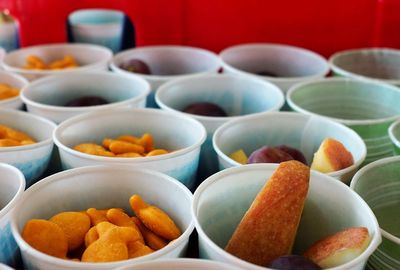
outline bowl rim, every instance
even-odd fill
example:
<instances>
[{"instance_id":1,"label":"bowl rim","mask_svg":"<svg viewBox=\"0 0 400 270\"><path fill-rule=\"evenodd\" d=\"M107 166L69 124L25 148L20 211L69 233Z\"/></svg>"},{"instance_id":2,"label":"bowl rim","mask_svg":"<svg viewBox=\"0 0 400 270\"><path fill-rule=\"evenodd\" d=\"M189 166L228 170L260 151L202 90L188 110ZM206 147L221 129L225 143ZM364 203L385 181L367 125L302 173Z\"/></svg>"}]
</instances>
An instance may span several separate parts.
<instances>
[{"instance_id":1,"label":"bowl rim","mask_svg":"<svg viewBox=\"0 0 400 270\"><path fill-rule=\"evenodd\" d=\"M93 44L83 43L50 43L48 44L43 44L30 46L21 48L6 54L1 63L4 69L12 72L16 72L20 74L31 75L41 75L64 74L90 70L97 67L103 63L106 68L113 55L112 51L108 48L103 46ZM104 55L104 59L99 61L84 65L79 66L73 69L53 70L40 70L36 69L32 70L22 68L11 65L7 62L9 58L24 52L37 49L56 49L58 48L84 49L100 51Z\"/></svg>"},{"instance_id":2,"label":"bowl rim","mask_svg":"<svg viewBox=\"0 0 400 270\"><path fill-rule=\"evenodd\" d=\"M21 91L21 95L20 96L23 103L30 106L40 109L50 110L56 112L81 112L101 110L126 105L144 98L150 94L150 85L147 81L143 79L138 76L132 76L130 77L115 73L103 71L88 71L84 73L66 74L61 74L46 76L38 79L25 86ZM91 106L84 106L70 107L58 105L51 105L39 102L34 100L27 96L27 92L35 91L34 89L46 84L50 82L56 82L57 85L61 85L65 83L57 82L59 78L62 79L67 77L71 77L71 79L76 79L77 76L81 78L87 76L87 75L95 77L97 76L102 77L106 76L112 78L110 77L115 77L115 79L124 79L134 81L143 85L144 90L140 94L133 97L116 102L112 102L108 104L99 105ZM54 91L49 94L53 94L58 91Z\"/></svg>"},{"instance_id":3,"label":"bowl rim","mask_svg":"<svg viewBox=\"0 0 400 270\"><path fill-rule=\"evenodd\" d=\"M6 163L0 162L0 169L13 171L11 172L14 173L16 177L13 177L12 181L16 181L20 184L16 192L11 200L7 202L3 208L0 208L0 219L4 217L5 215L11 211L19 201L24 192L26 186L26 182L25 178L23 174L20 170L15 167L11 165Z\"/></svg>"},{"instance_id":4,"label":"bowl rim","mask_svg":"<svg viewBox=\"0 0 400 270\"><path fill-rule=\"evenodd\" d=\"M365 173L377 167L379 167L385 164L400 162L400 156L391 156L393 157L388 157L377 160L370 163L363 167L359 170L356 173L353 177L350 183L350 188L356 192L355 189L357 184L362 181L361 178ZM392 234L381 228L380 229L383 237L399 245L400 245L400 238L395 236L396 235Z\"/></svg>"},{"instance_id":5,"label":"bowl rim","mask_svg":"<svg viewBox=\"0 0 400 270\"><path fill-rule=\"evenodd\" d=\"M280 43L244 43L246 44L241 44L230 46L222 50L219 54L223 68L227 68L232 70L239 74L254 76L260 78L266 79L273 82L294 82L313 79L324 77L330 72L330 67L327 59L320 54L314 51L301 47ZM291 50L297 51L299 53L311 56L318 60L324 65L324 69L317 73L310 75L305 76L283 77L275 77L260 75L242 70L235 67L225 61L223 57L225 55L233 50L240 49L251 49L254 48L263 48L267 49L276 48Z\"/></svg>"},{"instance_id":6,"label":"bowl rim","mask_svg":"<svg viewBox=\"0 0 400 270\"><path fill-rule=\"evenodd\" d=\"M148 175L155 175L173 184L187 195L191 203L193 198L193 196L186 186L175 179L165 174L152 170L131 167L127 165L116 164L118 165L98 165L75 168L59 172L44 178L31 186L28 190L24 192L20 201L16 207L10 222L12 234L21 250L29 253L37 259L38 257L45 262L58 265L58 264L63 263L67 267L78 269L97 269L98 265L105 266L109 266L109 269L121 266L127 262L136 260L143 261L143 257L150 258L157 258L174 249L184 242L190 235L194 229L194 223L192 219L187 227L178 238L165 247L150 254L139 257L121 261L101 263L85 263L83 268L82 262L77 262L54 257L41 252L30 246L22 237L17 224L17 217L19 212L19 208L23 208L23 204L31 193L38 193L42 187L60 181L66 181L69 177L85 173L90 173L102 171L107 171L124 170L127 172L132 172L139 171Z\"/></svg>"},{"instance_id":7,"label":"bowl rim","mask_svg":"<svg viewBox=\"0 0 400 270\"><path fill-rule=\"evenodd\" d=\"M358 120L338 118L322 115L303 108L298 105L293 101L292 97L296 91L301 91L305 87L312 85L322 85L328 83L344 83L367 84L374 85L381 88L385 87L386 88L394 92L400 93L398 88L393 85L375 81L369 80L358 80L350 78L340 77L332 77L328 78L317 79L312 81L302 82L294 85L290 88L286 94L286 100L289 106L294 110L301 113L305 114L318 116L327 118L341 123L345 125L364 125L379 124L393 121L399 117L399 115L393 115L393 116L376 119L366 119Z\"/></svg>"},{"instance_id":8,"label":"bowl rim","mask_svg":"<svg viewBox=\"0 0 400 270\"><path fill-rule=\"evenodd\" d=\"M191 210L192 218L199 236L203 238L213 249L217 253L221 256L226 257L232 262L232 261L238 266L248 269L273 269L259 266L241 259L227 252L212 241L202 228L197 218L198 202L202 193L211 185L229 175L239 172L243 172L255 170L275 170L279 164L265 163L260 163L258 164L248 164L238 167L233 167L220 171L204 180L199 186L194 193ZM352 269L359 262L356 260L362 256L368 258L379 245L382 240L377 220L369 206L355 191L350 189L347 185L328 175L312 170L310 170L310 179L313 175L316 178L325 178L324 180L329 181L334 185L340 186L341 189L346 189L357 198L357 200L369 210L373 224L376 229L367 248L356 258L344 264L327 269L332 270Z\"/></svg>"},{"instance_id":9,"label":"bowl rim","mask_svg":"<svg viewBox=\"0 0 400 270\"><path fill-rule=\"evenodd\" d=\"M193 117L201 121L205 121L214 122L226 120L236 119L245 115L223 116L224 117L213 116L209 116L197 115L183 112L172 107L164 103L164 102L160 97L164 92L173 91L169 88L180 84L183 82L189 82L193 80L204 81L209 79L214 80L226 81L231 80L240 80L253 81L260 84L264 86L266 90L272 92L270 93L275 95L278 100L276 104L268 110L247 114L246 115L262 114L267 112L276 111L280 110L285 103L285 99L284 95L282 91L279 87L274 84L264 80L254 77L246 76L242 76L238 77L231 74L207 74L194 78L190 78L186 77L172 80L165 83L160 86L155 94L155 100L157 104L160 108L165 110L174 112Z\"/></svg>"},{"instance_id":10,"label":"bowl rim","mask_svg":"<svg viewBox=\"0 0 400 270\"><path fill-rule=\"evenodd\" d=\"M312 118L327 122L333 125L337 126L337 128L344 130L353 135L353 138L357 140L358 144L362 146L360 158L358 160L354 160L354 163L350 166L338 171L331 172L325 174L333 177L337 177L348 173L356 169L363 163L366 158L367 154L367 148L364 141L355 131L344 125L326 118L316 115L312 115L302 114L298 112L283 112L281 111L277 112L270 112L260 115L250 115L241 117L241 118L230 121L223 124L215 130L212 140L213 148L219 157L223 159L231 164L236 167L243 165L237 162L232 159L219 148L218 142L221 135L226 129L232 126L240 124L241 125L251 120L259 118L263 119L270 118L277 118L280 116L294 118L308 118L309 120Z\"/></svg>"},{"instance_id":11,"label":"bowl rim","mask_svg":"<svg viewBox=\"0 0 400 270\"><path fill-rule=\"evenodd\" d=\"M40 122L44 123L50 127L48 128L52 128L52 134L56 128L57 125L51 121L43 117L26 112L23 111L0 108L0 114L17 115L24 118L29 118L33 121ZM0 147L0 153L14 152L28 150L36 149L53 143L53 139L51 135L48 138L44 140L38 141L36 143L25 145L18 146L4 147Z\"/></svg>"},{"instance_id":12,"label":"bowl rim","mask_svg":"<svg viewBox=\"0 0 400 270\"><path fill-rule=\"evenodd\" d=\"M122 51L114 55L110 61L110 67L112 71L121 73L126 75L130 75L134 74L142 77L147 80L156 81L162 81L175 79L179 78L197 76L209 73L210 72L216 72L222 67L222 63L217 54L209 50L203 48L191 46L181 45L146 45ZM118 62L119 64L121 59L128 59L133 54L137 52L156 51L174 51L172 50L187 51L195 51L204 55L205 55L209 58L214 58L215 65L209 68L202 71L197 72L180 74L172 75L153 75L130 72L119 67Z\"/></svg>"},{"instance_id":13,"label":"bowl rim","mask_svg":"<svg viewBox=\"0 0 400 270\"><path fill-rule=\"evenodd\" d=\"M358 79L375 81L384 82L390 84L396 84L396 85L400 84L400 78L396 79L382 79L370 77L349 71L339 66L338 66L336 62L338 58L342 57L346 57L350 55L363 54L374 54L382 52L385 53L391 53L398 54L400 59L400 50L394 48L384 47L370 47L368 48L350 49L337 52L331 55L328 60L330 68L332 69L332 71L343 76L356 78Z\"/></svg>"},{"instance_id":14,"label":"bowl rim","mask_svg":"<svg viewBox=\"0 0 400 270\"><path fill-rule=\"evenodd\" d=\"M18 95L13 97L8 98L1 100L0 101L0 106L6 105L10 103L12 103L18 100L20 100L20 95L22 91L22 89L28 85L29 85L29 81L22 76L21 75L4 70L0 70L0 76L6 76L14 79L18 81L23 86L18 90L20 90ZM0 63L1 61L1 51L0 53ZM0 80L0 84L2 83ZM2 49L1 46L0 49ZM0 65L1 67L1 62Z\"/></svg>"},{"instance_id":15,"label":"bowl rim","mask_svg":"<svg viewBox=\"0 0 400 270\"><path fill-rule=\"evenodd\" d=\"M142 108L114 108L109 110L95 111L77 115L66 120L59 124L53 131L53 140L55 144L59 149L59 151L64 151L71 155L80 157L87 160L98 161L113 161L113 163L131 163L134 161L138 163L142 163L156 161L160 161L176 157L181 156L194 150L202 145L206 139L207 134L204 126L197 120L186 116L174 114L170 112L158 109ZM105 115L118 114L127 112L140 114L141 113L164 115L167 115L175 118L179 118L192 123L199 128L200 138L196 143L184 148L179 149L169 153L161 155L146 157L135 158L123 157L114 157L98 156L77 151L65 145L60 138L60 133L71 126L76 123L85 121Z\"/></svg>"},{"instance_id":16,"label":"bowl rim","mask_svg":"<svg viewBox=\"0 0 400 270\"><path fill-rule=\"evenodd\" d=\"M400 140L395 136L395 132L396 128L400 127L400 117L399 119L395 121L389 126L388 133L391 140L394 145L398 148L400 148Z\"/></svg>"}]
</instances>

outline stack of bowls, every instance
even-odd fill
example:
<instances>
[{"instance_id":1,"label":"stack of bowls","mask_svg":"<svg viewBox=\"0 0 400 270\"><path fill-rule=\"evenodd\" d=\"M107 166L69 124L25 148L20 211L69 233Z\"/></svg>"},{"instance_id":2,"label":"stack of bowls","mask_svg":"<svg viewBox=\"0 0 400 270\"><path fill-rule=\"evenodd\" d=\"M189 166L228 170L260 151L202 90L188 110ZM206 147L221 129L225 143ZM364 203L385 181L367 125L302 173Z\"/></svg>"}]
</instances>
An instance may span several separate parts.
<instances>
[{"instance_id":1,"label":"stack of bowls","mask_svg":"<svg viewBox=\"0 0 400 270\"><path fill-rule=\"evenodd\" d=\"M393 146L393 150L395 155L400 155L400 120L397 120L390 125L388 132L389 132L389 136L392 142Z\"/></svg>"},{"instance_id":2,"label":"stack of bowls","mask_svg":"<svg viewBox=\"0 0 400 270\"><path fill-rule=\"evenodd\" d=\"M383 239L382 243L372 255L368 263L370 269L379 270L385 270L400 269L400 216L399 212L400 206L400 157L391 157L382 159L369 164L358 171L354 176L351 182L351 188L359 194L367 203L374 213L378 220Z\"/></svg>"}]
</instances>

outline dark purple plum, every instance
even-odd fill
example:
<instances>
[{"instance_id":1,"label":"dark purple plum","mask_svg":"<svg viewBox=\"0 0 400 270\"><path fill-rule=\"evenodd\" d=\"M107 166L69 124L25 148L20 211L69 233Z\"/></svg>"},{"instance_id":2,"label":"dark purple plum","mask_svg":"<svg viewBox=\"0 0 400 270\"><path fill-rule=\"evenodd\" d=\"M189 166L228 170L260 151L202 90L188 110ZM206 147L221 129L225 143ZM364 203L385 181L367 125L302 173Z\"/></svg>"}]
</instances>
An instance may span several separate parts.
<instances>
[{"instance_id":1,"label":"dark purple plum","mask_svg":"<svg viewBox=\"0 0 400 270\"><path fill-rule=\"evenodd\" d=\"M226 112L219 106L213 103L205 102L196 102L198 103L193 103L184 108L183 111L184 112L198 115L207 116L222 117L227 116Z\"/></svg>"},{"instance_id":2,"label":"dark purple plum","mask_svg":"<svg viewBox=\"0 0 400 270\"><path fill-rule=\"evenodd\" d=\"M103 98L98 96L84 96L72 100L66 103L65 106L70 107L75 107L92 106L108 104L109 102Z\"/></svg>"},{"instance_id":3,"label":"dark purple plum","mask_svg":"<svg viewBox=\"0 0 400 270\"><path fill-rule=\"evenodd\" d=\"M303 256L297 255L284 255L286 256L281 256L273 260L267 267L279 270L320 270L323 269L309 259Z\"/></svg>"},{"instance_id":4,"label":"dark purple plum","mask_svg":"<svg viewBox=\"0 0 400 270\"><path fill-rule=\"evenodd\" d=\"M303 164L307 165L307 161L302 152L294 148L290 147L286 145L280 145L275 147L283 151L284 151L289 154L296 160L303 163Z\"/></svg>"},{"instance_id":5,"label":"dark purple plum","mask_svg":"<svg viewBox=\"0 0 400 270\"><path fill-rule=\"evenodd\" d=\"M251 154L248 159L248 163L278 163L291 160L295 159L291 156L291 155L286 152L275 147L263 146L263 147L258 149L251 153Z\"/></svg>"},{"instance_id":6,"label":"dark purple plum","mask_svg":"<svg viewBox=\"0 0 400 270\"><path fill-rule=\"evenodd\" d=\"M149 67L146 63L141 60L137 59L131 59L121 64L120 67L121 68L130 72L144 74L148 75L151 74L150 68Z\"/></svg>"}]
</instances>

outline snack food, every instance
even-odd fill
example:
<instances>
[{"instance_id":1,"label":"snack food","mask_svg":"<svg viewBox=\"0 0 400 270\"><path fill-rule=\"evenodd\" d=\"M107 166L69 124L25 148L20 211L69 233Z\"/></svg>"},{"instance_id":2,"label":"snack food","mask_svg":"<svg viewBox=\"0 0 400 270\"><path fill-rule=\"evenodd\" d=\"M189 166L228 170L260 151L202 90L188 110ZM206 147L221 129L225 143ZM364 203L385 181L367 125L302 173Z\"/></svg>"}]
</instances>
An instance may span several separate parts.
<instances>
[{"instance_id":1,"label":"snack food","mask_svg":"<svg viewBox=\"0 0 400 270\"><path fill-rule=\"evenodd\" d=\"M309 249L304 252L304 255L323 268L328 268L335 267L350 261L360 255L367 247L370 241L368 229L364 227L352 227L338 232L332 235L330 235L314 243Z\"/></svg>"},{"instance_id":2,"label":"snack food","mask_svg":"<svg viewBox=\"0 0 400 270\"><path fill-rule=\"evenodd\" d=\"M150 75L151 73L149 66L143 61L138 59L131 59L121 64L120 67L121 68L130 72L143 74Z\"/></svg>"},{"instance_id":3,"label":"snack food","mask_svg":"<svg viewBox=\"0 0 400 270\"><path fill-rule=\"evenodd\" d=\"M318 150L315 154L311 165L311 169L312 169L325 173L336 171L346 168L354 164L353 156L345 147L342 143L334 139L330 138L326 138L321 144Z\"/></svg>"},{"instance_id":4,"label":"snack food","mask_svg":"<svg viewBox=\"0 0 400 270\"><path fill-rule=\"evenodd\" d=\"M130 199L134 211L138 213L138 217L131 217L120 208L113 208L100 210L93 208L78 212L62 212L55 215L48 220L34 219L28 221L25 225L22 235L23 239L34 248L49 255L64 259L86 262L110 262L143 256L162 248L181 235L180 230L166 213L157 207L146 203L139 195L133 195ZM157 233L161 232L162 236ZM150 224L148 228L146 224Z\"/></svg>"},{"instance_id":5,"label":"snack food","mask_svg":"<svg viewBox=\"0 0 400 270\"><path fill-rule=\"evenodd\" d=\"M216 104L209 102L198 102L190 104L183 109L183 113L184 112L192 114L206 116L223 117L227 116L227 114L221 107Z\"/></svg>"},{"instance_id":6,"label":"snack food","mask_svg":"<svg viewBox=\"0 0 400 270\"><path fill-rule=\"evenodd\" d=\"M309 183L310 169L305 165L297 161L291 160L292 161L282 162L257 195L250 207L240 222L225 248L226 251L238 257L250 262L263 266L267 265L274 259L280 256L290 254L293 245L308 189Z\"/></svg>"},{"instance_id":7,"label":"snack food","mask_svg":"<svg viewBox=\"0 0 400 270\"><path fill-rule=\"evenodd\" d=\"M66 55L61 59L55 60L49 63L45 63L41 58L35 55L28 55L26 59L26 64L22 67L26 69L43 70L57 70L62 69L75 68L79 66L74 57L70 55Z\"/></svg>"},{"instance_id":8,"label":"snack food","mask_svg":"<svg viewBox=\"0 0 400 270\"><path fill-rule=\"evenodd\" d=\"M19 95L20 91L19 89L15 88L10 85L4 83L0 83L0 100L2 100L14 97Z\"/></svg>"},{"instance_id":9,"label":"snack food","mask_svg":"<svg viewBox=\"0 0 400 270\"><path fill-rule=\"evenodd\" d=\"M75 107L90 106L94 106L108 104L109 102L103 98L99 96L84 96L68 101L65 105L65 106L70 107Z\"/></svg>"},{"instance_id":10,"label":"snack food","mask_svg":"<svg viewBox=\"0 0 400 270\"><path fill-rule=\"evenodd\" d=\"M110 138L105 138L102 142L102 146L95 143L84 143L74 146L74 149L81 152L94 155L113 157L136 157L153 156L165 154L169 153L169 151L165 149L155 148L153 142L153 136L149 133L145 133L141 137L137 137L130 135L123 135L118 137L114 139Z\"/></svg>"},{"instance_id":11,"label":"snack food","mask_svg":"<svg viewBox=\"0 0 400 270\"><path fill-rule=\"evenodd\" d=\"M26 134L22 132L12 128L4 125L0 125L0 147L5 147L18 146L32 144L36 142L35 140Z\"/></svg>"}]
</instances>

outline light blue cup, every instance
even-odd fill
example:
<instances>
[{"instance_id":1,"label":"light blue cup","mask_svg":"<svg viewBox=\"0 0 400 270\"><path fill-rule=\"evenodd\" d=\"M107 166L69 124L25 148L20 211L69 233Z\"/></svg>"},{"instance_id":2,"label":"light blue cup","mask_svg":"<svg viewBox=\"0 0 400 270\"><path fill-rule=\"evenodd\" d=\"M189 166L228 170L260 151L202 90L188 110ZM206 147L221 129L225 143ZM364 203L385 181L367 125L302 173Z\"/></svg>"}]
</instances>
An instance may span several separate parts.
<instances>
[{"instance_id":1,"label":"light blue cup","mask_svg":"<svg viewBox=\"0 0 400 270\"><path fill-rule=\"evenodd\" d=\"M19 48L19 36L18 25L14 22L8 22L4 23L0 23L0 47L2 47L7 51L11 51Z\"/></svg>"},{"instance_id":2,"label":"light blue cup","mask_svg":"<svg viewBox=\"0 0 400 270\"><path fill-rule=\"evenodd\" d=\"M243 269L254 270L273 270L270 268L262 267L245 261L228 253L224 249L235 229L257 194L277 168L278 164L250 164L223 170L206 179L196 190L194 194L191 213L199 236L199 251L200 257L232 264ZM376 249L381 242L381 235L378 223L372 211L361 197L344 184L329 176L311 170L309 189L293 249L293 254L300 254L318 240L324 237L349 227L362 226L368 228L371 240L366 250L357 257L349 262L334 268L328 268L334 270L363 270L368 258ZM249 234L254 233L249 230Z\"/></svg>"},{"instance_id":3,"label":"light blue cup","mask_svg":"<svg viewBox=\"0 0 400 270\"><path fill-rule=\"evenodd\" d=\"M70 24L72 37L74 42L98 44L109 48L115 53L121 50L122 44L124 13L116 10L102 9L81 9L83 10L78 10L70 14L68 18Z\"/></svg>"},{"instance_id":4,"label":"light blue cup","mask_svg":"<svg viewBox=\"0 0 400 270\"><path fill-rule=\"evenodd\" d=\"M14 209L20 200L25 188L25 179L22 173L14 167L8 164L0 163L0 175L1 173L0 182L0 263L2 263L16 267L20 264L20 252L18 247L11 232L10 223L9 223ZM0 269L2 269L1 265Z\"/></svg>"},{"instance_id":5,"label":"light blue cup","mask_svg":"<svg viewBox=\"0 0 400 270\"><path fill-rule=\"evenodd\" d=\"M192 118L157 109L130 108L126 109L117 108L108 110L94 112L76 116L63 121L56 129L53 136L54 142L58 147L63 168L67 169L92 165L115 164L125 164L134 167L155 170L166 174L180 181L189 188L194 188L200 153L200 149L206 138L206 131L202 124ZM74 145L91 142L101 144L104 138L115 138L121 135L128 134L141 137L145 132L153 135L155 147L169 150L169 153L157 156L137 157L109 157L92 155L73 150Z\"/></svg>"},{"instance_id":6,"label":"light blue cup","mask_svg":"<svg viewBox=\"0 0 400 270\"><path fill-rule=\"evenodd\" d=\"M325 118L292 112L272 112L267 114L246 116L235 120L230 121L220 126L215 132L213 138L213 146L218 156L219 165L221 170L227 168L241 165L228 156L236 150L243 149L248 156L254 151L266 145L270 146L285 145L298 149L303 153L309 165L311 165L314 154L318 149L323 140L329 137L340 141L351 153L354 160L354 164L341 170L328 173L329 175L342 181L348 183L364 160L367 152L365 144L360 136L348 127Z\"/></svg>"},{"instance_id":7,"label":"light blue cup","mask_svg":"<svg viewBox=\"0 0 400 270\"><path fill-rule=\"evenodd\" d=\"M393 150L395 155L400 155L400 119L394 122L390 125L388 130L389 136L393 145Z\"/></svg>"},{"instance_id":8,"label":"light blue cup","mask_svg":"<svg viewBox=\"0 0 400 270\"><path fill-rule=\"evenodd\" d=\"M212 145L212 137L216 129L227 121L240 118L245 115L267 113L271 111L277 111L284 105L284 97L280 89L271 83L250 76L246 77L216 74L209 74L201 76L173 80L160 86L155 97L157 103L160 108L166 110L179 114L189 116L197 120L203 124L207 131L207 138L202 147L201 152L199 168L199 180L204 180L205 178L218 171L218 159ZM182 112L185 107L196 102L210 102L218 105L229 115L225 117L216 117L196 115Z\"/></svg>"},{"instance_id":9,"label":"light blue cup","mask_svg":"<svg viewBox=\"0 0 400 270\"><path fill-rule=\"evenodd\" d=\"M44 118L25 112L7 109L0 109L0 124L10 127L23 132L27 134L38 142L36 143L27 145L8 147L0 147L0 161L14 166L21 170L25 177L26 181L26 186L28 187L40 178L47 168L51 158L53 146L52 134L56 126L54 123Z\"/></svg>"}]
</instances>

